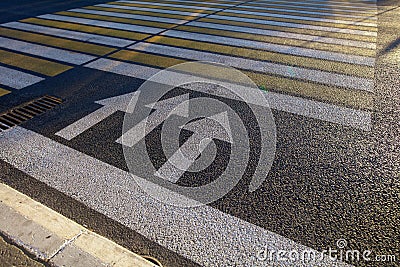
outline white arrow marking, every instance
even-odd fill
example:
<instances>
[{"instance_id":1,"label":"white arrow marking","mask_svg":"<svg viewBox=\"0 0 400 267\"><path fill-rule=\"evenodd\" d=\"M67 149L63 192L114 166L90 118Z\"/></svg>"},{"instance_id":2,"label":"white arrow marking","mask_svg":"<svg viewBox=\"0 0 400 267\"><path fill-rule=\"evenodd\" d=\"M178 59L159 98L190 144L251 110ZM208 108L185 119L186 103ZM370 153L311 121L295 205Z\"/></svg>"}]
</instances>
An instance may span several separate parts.
<instances>
[{"instance_id":1,"label":"white arrow marking","mask_svg":"<svg viewBox=\"0 0 400 267\"><path fill-rule=\"evenodd\" d=\"M157 176L175 184L179 179L195 161L213 139L217 139L232 143L232 139L227 112L225 111L216 115L189 123L181 128L195 132L168 160L155 174Z\"/></svg>"},{"instance_id":2,"label":"white arrow marking","mask_svg":"<svg viewBox=\"0 0 400 267\"><path fill-rule=\"evenodd\" d=\"M116 140L116 142L128 147L132 147L141 140L149 133L153 130L170 116L174 114L183 117L187 117L189 113L189 94L185 94L170 98L165 100L150 104L145 106L155 109L155 111L121 136L121 137Z\"/></svg>"},{"instance_id":3,"label":"white arrow marking","mask_svg":"<svg viewBox=\"0 0 400 267\"><path fill-rule=\"evenodd\" d=\"M140 90L135 92L126 94L97 101L95 103L102 105L104 106L64 128L56 133L55 134L67 140L70 140L102 121L117 111L121 111L129 113L133 112L139 96Z\"/></svg>"}]
</instances>

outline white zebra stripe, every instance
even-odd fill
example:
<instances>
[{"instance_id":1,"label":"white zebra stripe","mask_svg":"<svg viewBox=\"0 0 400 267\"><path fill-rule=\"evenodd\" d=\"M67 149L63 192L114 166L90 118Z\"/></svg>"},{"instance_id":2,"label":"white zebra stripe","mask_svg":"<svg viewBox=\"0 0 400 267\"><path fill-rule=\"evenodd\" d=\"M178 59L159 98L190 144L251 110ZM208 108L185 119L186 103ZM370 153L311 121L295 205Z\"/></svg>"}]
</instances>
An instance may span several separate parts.
<instances>
[{"instance_id":1,"label":"white zebra stripe","mask_svg":"<svg viewBox=\"0 0 400 267\"><path fill-rule=\"evenodd\" d=\"M297 5L301 3L302 2L266 2L261 4L259 3L254 2L250 2L245 5L241 5L240 7L243 7L255 9L264 9L269 7L267 6L288 7L298 8L305 9L309 9L322 10L334 12L356 13L360 14L364 13L364 15L376 15L376 12L372 12L375 10L356 10L345 8L347 9L342 9L335 7L327 8L319 6L311 6L303 4L304 5ZM252 5L248 5L248 4L252 4Z\"/></svg>"},{"instance_id":2,"label":"white zebra stripe","mask_svg":"<svg viewBox=\"0 0 400 267\"><path fill-rule=\"evenodd\" d=\"M244 27L231 25L211 23L207 23L203 22L194 21L189 23L185 25L200 27L210 28L214 29L231 31L247 33L259 34L260 35L294 39L315 42L319 42L333 44L358 47L372 49L376 49L376 44L367 42L359 41L344 39L333 38L321 36L310 35L294 33L287 32L274 30L269 30L254 28Z\"/></svg>"},{"instance_id":3,"label":"white zebra stripe","mask_svg":"<svg viewBox=\"0 0 400 267\"><path fill-rule=\"evenodd\" d=\"M128 47L131 49L159 54L167 56L176 56L182 58L193 60L214 62L224 64L236 68L278 75L290 78L296 78L329 85L334 86L339 86L358 90L373 91L374 85L373 80L362 78L354 77L342 74L337 74L318 70L314 70L298 67L289 67L285 65L242 58L224 55L216 54L210 52L206 52L168 46L141 42Z\"/></svg>"},{"instance_id":4,"label":"white zebra stripe","mask_svg":"<svg viewBox=\"0 0 400 267\"><path fill-rule=\"evenodd\" d=\"M144 15L140 15L123 13L104 11L95 10L89 9L72 9L68 11L82 13L100 15L115 17L142 20L160 22L174 24L182 24L187 22L187 20L182 20L169 18L157 17L148 16Z\"/></svg>"},{"instance_id":5,"label":"white zebra stripe","mask_svg":"<svg viewBox=\"0 0 400 267\"><path fill-rule=\"evenodd\" d=\"M158 6L173 7L186 8L203 10L218 11L222 9L220 8L203 7L199 6L181 5L174 4L162 3L156 2L158 3L153 2L149 2L133 1L135 2L129 1L125 1L121 0L123 1L118 1L116 2L123 3L130 3L139 4L143 4L151 6L153 5Z\"/></svg>"},{"instance_id":6,"label":"white zebra stripe","mask_svg":"<svg viewBox=\"0 0 400 267\"><path fill-rule=\"evenodd\" d=\"M10 87L16 89L21 89L44 80L45 79L34 75L33 75L16 70L1 66L0 67L0 84L2 84Z\"/></svg>"},{"instance_id":7,"label":"white zebra stripe","mask_svg":"<svg viewBox=\"0 0 400 267\"><path fill-rule=\"evenodd\" d=\"M210 42L228 45L232 45L242 47L246 47L271 51L279 53L283 53L293 55L322 59L355 64L370 66L374 66L375 62L375 58L344 54L334 52L330 52L290 46L248 40L217 36L205 34L195 33L173 30L169 30L160 34L171 37L173 37L188 39L198 41Z\"/></svg>"},{"instance_id":8,"label":"white zebra stripe","mask_svg":"<svg viewBox=\"0 0 400 267\"><path fill-rule=\"evenodd\" d=\"M80 53L73 52L56 48L30 43L2 37L0 37L0 47L19 52L35 55L46 58L74 64L79 65L95 59L96 57Z\"/></svg>"},{"instance_id":9,"label":"white zebra stripe","mask_svg":"<svg viewBox=\"0 0 400 267\"><path fill-rule=\"evenodd\" d=\"M263 19L244 18L240 17L233 16L217 15L210 15L206 18L218 19L222 20L233 21L253 23L267 25L277 26L284 27L288 27L304 29L323 31L349 34L369 36L377 36L377 31L368 31L349 29L343 28L339 28L323 26L309 25L310 24L292 23L286 22L274 21Z\"/></svg>"},{"instance_id":10,"label":"white zebra stripe","mask_svg":"<svg viewBox=\"0 0 400 267\"><path fill-rule=\"evenodd\" d=\"M299 10L285 9L277 8L263 7L243 6L242 5L237 8L245 8L262 10L271 11L285 12L301 14L305 14L318 15L330 17L329 16L348 18L361 19L366 19L377 20L376 16L371 16L367 15L365 16L361 16L345 14L339 14L323 12L309 11Z\"/></svg>"},{"instance_id":11,"label":"white zebra stripe","mask_svg":"<svg viewBox=\"0 0 400 267\"><path fill-rule=\"evenodd\" d=\"M11 28L39 33L55 36L68 38L83 41L94 43L107 45L119 47L124 47L134 43L134 41L130 40L123 39L99 35L80 32L49 27L17 22L11 22L0 25Z\"/></svg>"},{"instance_id":12,"label":"white zebra stripe","mask_svg":"<svg viewBox=\"0 0 400 267\"><path fill-rule=\"evenodd\" d=\"M113 8L116 8L130 10L142 11L146 11L158 13L173 14L187 16L196 16L200 17L208 15L204 13L189 12L172 10L168 10L151 8L145 8L128 6L124 6L112 4L99 4L94 6Z\"/></svg>"},{"instance_id":13,"label":"white zebra stripe","mask_svg":"<svg viewBox=\"0 0 400 267\"><path fill-rule=\"evenodd\" d=\"M364 26L373 27L377 27L377 23L368 23L364 22L356 21L338 20L334 19L316 18L312 17L300 16L288 15L271 13L261 12L246 11L229 9L230 10L226 10L226 12L237 14L255 15L259 16L270 17L280 18L291 19L306 21L316 22L320 22L333 23L351 25Z\"/></svg>"},{"instance_id":14,"label":"white zebra stripe","mask_svg":"<svg viewBox=\"0 0 400 267\"><path fill-rule=\"evenodd\" d=\"M49 14L45 14L47 15L41 15L37 17L40 18L67 22L78 23L93 26L98 26L108 28L138 32L145 33L155 34L159 33L165 29L160 28L128 24L111 22L98 20L89 19L83 18L73 17L57 15Z\"/></svg>"},{"instance_id":15,"label":"white zebra stripe","mask_svg":"<svg viewBox=\"0 0 400 267\"><path fill-rule=\"evenodd\" d=\"M370 130L371 124L371 113L333 105L283 94L269 92L265 94L271 108L277 110L317 119L325 121L353 127L365 130ZM84 66L86 67L123 75L146 80L160 71L160 69L114 60L103 58L101 58Z\"/></svg>"}]
</instances>

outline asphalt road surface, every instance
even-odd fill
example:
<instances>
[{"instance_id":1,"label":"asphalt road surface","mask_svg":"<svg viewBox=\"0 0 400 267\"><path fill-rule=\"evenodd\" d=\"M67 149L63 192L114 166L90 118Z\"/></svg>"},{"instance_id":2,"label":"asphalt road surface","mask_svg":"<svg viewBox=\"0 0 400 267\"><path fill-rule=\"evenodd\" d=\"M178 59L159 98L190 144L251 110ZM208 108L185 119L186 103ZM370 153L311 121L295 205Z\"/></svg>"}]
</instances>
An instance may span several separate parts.
<instances>
[{"instance_id":1,"label":"asphalt road surface","mask_svg":"<svg viewBox=\"0 0 400 267\"><path fill-rule=\"evenodd\" d=\"M299 258L303 251L336 251L337 260L326 257L311 266L400 266L400 138L400 7L397 1L291 0L215 1L204 0L76 1L7 1L1 1L0 50L0 112L8 112L17 106L23 109L0 116L0 177L1 181L141 255L150 255L160 260L164 266L309 266ZM240 71L255 83L253 91L243 91L245 96L256 95L253 102L218 93L221 87L200 84L172 89L160 99L151 94L163 90L158 81L141 85L161 70L183 63L196 61L220 63ZM215 182L225 170L232 179L196 196L190 193ZM234 72L214 71L210 65L204 72L232 81L241 76ZM177 198L181 200L187 197L206 204L189 207L167 202ZM28 102L47 95L63 101L42 100L24 109ZM214 200L221 187L232 184L230 191ZM256 105L260 94L269 105ZM207 167L195 166L198 160L209 161ZM272 158L261 156L264 146ZM183 76L178 75L168 81L173 84ZM200 118L192 119L200 111L204 111ZM157 189L149 192L148 184ZM249 135L243 139L242 129ZM214 155L210 161L204 154ZM270 125L264 129L260 122Z\"/></svg>"}]
</instances>

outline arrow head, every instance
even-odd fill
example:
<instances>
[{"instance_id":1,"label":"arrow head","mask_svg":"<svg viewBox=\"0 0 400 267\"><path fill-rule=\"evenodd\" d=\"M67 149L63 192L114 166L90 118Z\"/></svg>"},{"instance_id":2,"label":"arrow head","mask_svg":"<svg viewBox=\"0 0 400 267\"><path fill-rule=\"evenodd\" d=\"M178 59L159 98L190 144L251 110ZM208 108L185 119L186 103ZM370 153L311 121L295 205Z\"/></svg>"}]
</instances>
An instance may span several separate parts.
<instances>
[{"instance_id":1,"label":"arrow head","mask_svg":"<svg viewBox=\"0 0 400 267\"><path fill-rule=\"evenodd\" d=\"M146 105L146 107L159 110L161 111L163 110L167 112L170 112L171 116L173 114L183 117L188 117L189 115L189 93L170 98L160 101Z\"/></svg>"},{"instance_id":2,"label":"arrow head","mask_svg":"<svg viewBox=\"0 0 400 267\"><path fill-rule=\"evenodd\" d=\"M95 101L95 103L105 106L111 106L115 108L115 110L123 111L124 112L129 113L133 113L134 110L139 97L140 91L137 91L130 93L113 97Z\"/></svg>"},{"instance_id":3,"label":"arrow head","mask_svg":"<svg viewBox=\"0 0 400 267\"><path fill-rule=\"evenodd\" d=\"M188 130L201 135L205 138L217 139L231 143L233 142L232 134L229 122L228 113L225 111L215 115L197 120L189 123L181 127L183 129Z\"/></svg>"}]
</instances>

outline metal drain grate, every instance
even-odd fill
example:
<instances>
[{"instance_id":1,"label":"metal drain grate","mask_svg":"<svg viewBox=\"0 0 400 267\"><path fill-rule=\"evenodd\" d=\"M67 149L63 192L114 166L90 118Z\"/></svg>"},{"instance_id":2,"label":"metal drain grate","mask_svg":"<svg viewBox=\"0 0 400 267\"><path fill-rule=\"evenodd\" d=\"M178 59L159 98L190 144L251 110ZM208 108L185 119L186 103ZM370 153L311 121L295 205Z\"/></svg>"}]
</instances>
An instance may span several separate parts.
<instances>
[{"instance_id":1,"label":"metal drain grate","mask_svg":"<svg viewBox=\"0 0 400 267\"><path fill-rule=\"evenodd\" d=\"M46 95L44 96L14 108L4 113L0 114L0 132L7 130L28 120L49 110L53 108L62 102L62 100L58 98L51 96Z\"/></svg>"}]
</instances>

